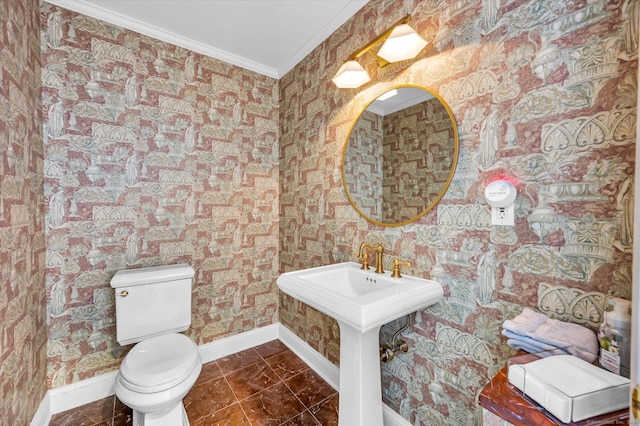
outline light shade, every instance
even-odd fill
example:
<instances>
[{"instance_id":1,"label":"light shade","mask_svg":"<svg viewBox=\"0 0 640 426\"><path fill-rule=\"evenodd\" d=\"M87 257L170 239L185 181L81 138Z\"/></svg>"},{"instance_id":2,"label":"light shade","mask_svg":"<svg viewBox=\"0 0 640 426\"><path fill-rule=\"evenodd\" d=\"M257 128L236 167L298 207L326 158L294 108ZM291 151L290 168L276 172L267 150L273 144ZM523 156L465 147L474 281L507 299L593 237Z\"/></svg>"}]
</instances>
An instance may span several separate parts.
<instances>
[{"instance_id":1,"label":"light shade","mask_svg":"<svg viewBox=\"0 0 640 426\"><path fill-rule=\"evenodd\" d=\"M414 58L428 44L412 27L407 24L403 24L395 27L380 49L377 53L378 56L391 63Z\"/></svg>"},{"instance_id":2,"label":"light shade","mask_svg":"<svg viewBox=\"0 0 640 426\"><path fill-rule=\"evenodd\" d=\"M341 67L332 80L338 88L356 88L371 80L366 70L355 60L350 60Z\"/></svg>"}]
</instances>

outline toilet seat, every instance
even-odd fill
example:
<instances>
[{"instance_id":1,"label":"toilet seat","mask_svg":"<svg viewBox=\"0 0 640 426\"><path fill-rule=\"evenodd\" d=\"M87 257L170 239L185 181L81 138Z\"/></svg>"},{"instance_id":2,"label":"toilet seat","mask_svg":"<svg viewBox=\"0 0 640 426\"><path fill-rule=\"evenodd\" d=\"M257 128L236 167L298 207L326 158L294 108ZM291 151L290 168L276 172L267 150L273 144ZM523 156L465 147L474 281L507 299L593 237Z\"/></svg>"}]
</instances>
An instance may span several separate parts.
<instances>
[{"instance_id":1,"label":"toilet seat","mask_svg":"<svg viewBox=\"0 0 640 426\"><path fill-rule=\"evenodd\" d=\"M188 378L201 362L197 346L191 339L184 335L175 333L153 337L136 344L125 357L121 364L120 371L122 385L132 391L143 393L151 393L160 392L174 387Z\"/></svg>"}]
</instances>

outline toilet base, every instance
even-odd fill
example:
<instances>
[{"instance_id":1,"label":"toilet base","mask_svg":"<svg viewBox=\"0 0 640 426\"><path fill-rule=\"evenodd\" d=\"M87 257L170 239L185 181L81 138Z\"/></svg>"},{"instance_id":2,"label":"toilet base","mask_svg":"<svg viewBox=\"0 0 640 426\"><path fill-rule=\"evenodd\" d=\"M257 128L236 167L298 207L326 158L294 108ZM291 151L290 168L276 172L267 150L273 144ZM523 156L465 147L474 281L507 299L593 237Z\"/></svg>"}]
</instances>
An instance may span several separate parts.
<instances>
[{"instance_id":1,"label":"toilet base","mask_svg":"<svg viewBox=\"0 0 640 426\"><path fill-rule=\"evenodd\" d=\"M146 413L135 410L133 410L133 426L189 426L189 423L184 405L182 401L172 407L165 410L150 412Z\"/></svg>"}]
</instances>

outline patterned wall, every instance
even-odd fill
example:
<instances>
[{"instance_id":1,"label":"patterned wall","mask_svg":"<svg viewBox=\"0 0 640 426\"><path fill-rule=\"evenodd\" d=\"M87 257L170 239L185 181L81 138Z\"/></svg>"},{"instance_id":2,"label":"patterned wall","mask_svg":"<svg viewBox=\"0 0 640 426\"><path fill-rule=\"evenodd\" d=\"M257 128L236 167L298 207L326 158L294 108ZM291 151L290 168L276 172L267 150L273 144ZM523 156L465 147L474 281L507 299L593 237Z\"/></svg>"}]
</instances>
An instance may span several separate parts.
<instances>
[{"instance_id":1,"label":"patterned wall","mask_svg":"<svg viewBox=\"0 0 640 426\"><path fill-rule=\"evenodd\" d=\"M451 143L454 139L454 131L449 113L436 97L384 117L384 154L383 169L384 173L383 188L383 223L398 223L410 220L419 215L429 206L433 204L442 191L444 185L450 177L455 153Z\"/></svg>"},{"instance_id":2,"label":"patterned wall","mask_svg":"<svg viewBox=\"0 0 640 426\"><path fill-rule=\"evenodd\" d=\"M413 315L411 327L403 335L411 351L382 366L384 401L414 425L472 425L479 416L474 395L504 364L511 352L498 332L503 321L516 315L527 305L561 318L593 325L601 316L602 300L612 295L630 298L633 186L636 117L638 34L638 2L634 0L592 0L588 1L532 0L479 1L473 0L373 0L281 80L281 197L280 258L282 271L350 260L360 243L382 241L389 257L397 255L413 262L407 273L438 280L446 291L442 303ZM341 155L351 124L371 98L398 83L425 85L441 95L451 106L459 127L461 153L452 185L437 208L413 224L397 228L382 228L366 223L353 210L345 197L340 174ZM348 55L409 11L413 14L411 25L432 42L416 60L378 68L371 54L360 58L373 80L357 90L337 90L330 80ZM335 363L339 360L338 328L334 321L286 296L281 296L281 321ZM505 175L517 181L516 227L491 227L489 209L482 196L489 180Z\"/></svg>"},{"instance_id":3,"label":"patterned wall","mask_svg":"<svg viewBox=\"0 0 640 426\"><path fill-rule=\"evenodd\" d=\"M384 117L369 111L365 110L355 123L349 135L349 142L344 153L344 176L349 195L362 214L370 218L383 222L383 194L384 172L383 156L384 140L384 131L383 127Z\"/></svg>"},{"instance_id":4,"label":"patterned wall","mask_svg":"<svg viewBox=\"0 0 640 426\"><path fill-rule=\"evenodd\" d=\"M193 322L189 334L199 345L278 321L278 299L275 281L278 271L278 102L277 80L42 2L43 103L45 142L44 186L47 231L46 276L48 303L48 362L50 386L54 388L116 369L125 349L115 341L114 293L108 284L115 270L187 262L197 270L193 293Z\"/></svg>"},{"instance_id":5,"label":"patterned wall","mask_svg":"<svg viewBox=\"0 0 640 426\"><path fill-rule=\"evenodd\" d=\"M44 284L44 256L43 151L41 121L41 62L39 44L39 5L37 0L0 0L0 318L2 323L0 334L0 424L25 425L31 421L46 391L46 298Z\"/></svg>"}]
</instances>

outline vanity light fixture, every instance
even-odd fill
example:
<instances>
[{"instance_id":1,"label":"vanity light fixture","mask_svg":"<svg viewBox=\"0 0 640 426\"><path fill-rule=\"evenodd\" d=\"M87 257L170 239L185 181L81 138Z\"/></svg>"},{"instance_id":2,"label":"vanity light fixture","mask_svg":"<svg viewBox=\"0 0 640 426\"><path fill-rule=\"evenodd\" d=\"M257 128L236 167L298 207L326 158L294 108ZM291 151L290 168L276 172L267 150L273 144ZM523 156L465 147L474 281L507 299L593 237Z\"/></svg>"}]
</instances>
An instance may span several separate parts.
<instances>
[{"instance_id":1,"label":"vanity light fixture","mask_svg":"<svg viewBox=\"0 0 640 426\"><path fill-rule=\"evenodd\" d=\"M344 63L332 80L338 88L356 88L371 80L366 70L355 60L351 60Z\"/></svg>"},{"instance_id":2,"label":"vanity light fixture","mask_svg":"<svg viewBox=\"0 0 640 426\"><path fill-rule=\"evenodd\" d=\"M427 41L422 38L412 27L407 24L403 24L394 28L391 33L377 53L379 57L391 63L411 59L417 56L427 44Z\"/></svg>"},{"instance_id":3,"label":"vanity light fixture","mask_svg":"<svg viewBox=\"0 0 640 426\"><path fill-rule=\"evenodd\" d=\"M383 67L391 63L414 58L420 53L427 43L412 27L407 24L411 19L411 15L408 14L394 24L366 45L349 56L349 60L340 68L332 80L338 88L356 88L369 81L370 77L366 71L356 60L384 40L382 45L377 52L374 51L377 57L378 66Z\"/></svg>"}]
</instances>

